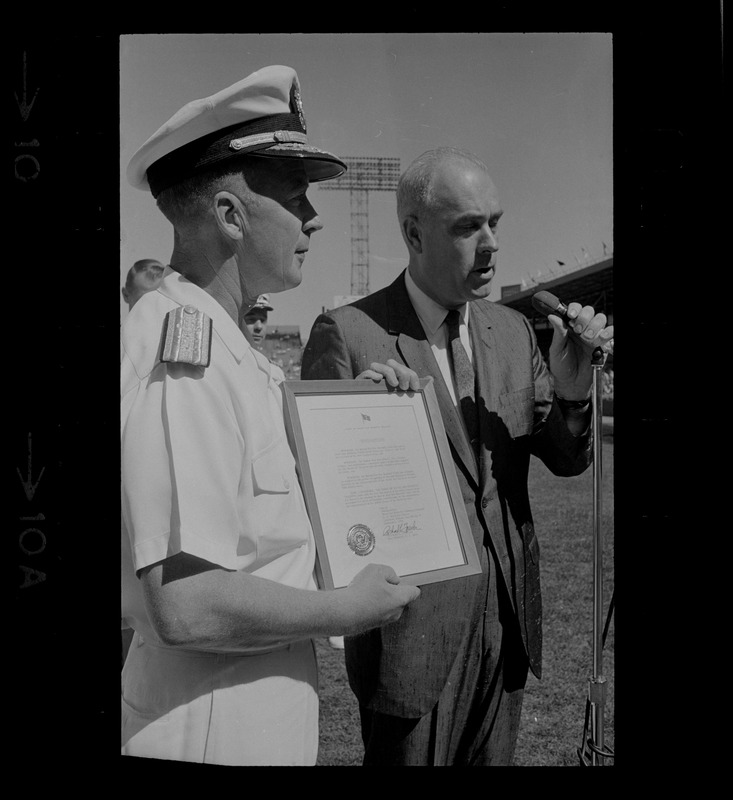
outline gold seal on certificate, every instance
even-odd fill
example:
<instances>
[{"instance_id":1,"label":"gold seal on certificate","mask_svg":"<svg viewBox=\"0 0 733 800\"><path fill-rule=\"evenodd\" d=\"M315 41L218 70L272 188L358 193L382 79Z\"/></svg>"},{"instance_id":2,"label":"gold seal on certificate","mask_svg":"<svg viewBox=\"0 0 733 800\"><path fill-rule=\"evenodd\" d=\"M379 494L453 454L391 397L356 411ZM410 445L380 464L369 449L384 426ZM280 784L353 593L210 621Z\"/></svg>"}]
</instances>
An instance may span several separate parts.
<instances>
[{"instance_id":1,"label":"gold seal on certificate","mask_svg":"<svg viewBox=\"0 0 733 800\"><path fill-rule=\"evenodd\" d=\"M374 549L375 543L375 537L372 531L365 524L354 524L349 530L347 534L347 543L356 555L363 556L367 555Z\"/></svg>"}]
</instances>

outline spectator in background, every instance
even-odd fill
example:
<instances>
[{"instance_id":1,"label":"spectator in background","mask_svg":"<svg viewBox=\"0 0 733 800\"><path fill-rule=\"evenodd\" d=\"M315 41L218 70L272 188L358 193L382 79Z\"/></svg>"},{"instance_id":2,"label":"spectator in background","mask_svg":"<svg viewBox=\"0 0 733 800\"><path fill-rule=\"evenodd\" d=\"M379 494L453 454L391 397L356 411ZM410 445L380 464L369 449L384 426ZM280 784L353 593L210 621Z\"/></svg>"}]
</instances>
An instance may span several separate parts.
<instances>
[{"instance_id":1,"label":"spectator in background","mask_svg":"<svg viewBox=\"0 0 733 800\"><path fill-rule=\"evenodd\" d=\"M274 309L269 301L269 294L260 294L254 306L247 311L244 317L245 324L251 335L254 346L262 352L266 336L268 313Z\"/></svg>"},{"instance_id":2,"label":"spectator in background","mask_svg":"<svg viewBox=\"0 0 733 800\"><path fill-rule=\"evenodd\" d=\"M244 314L240 328L248 342L256 349L267 356L270 364L271 376L278 386L287 378L280 365L271 360L269 354L264 353L264 344L266 337L266 329L269 311L274 310L270 303L268 294L260 294L253 306Z\"/></svg>"},{"instance_id":3,"label":"spectator in background","mask_svg":"<svg viewBox=\"0 0 733 800\"><path fill-rule=\"evenodd\" d=\"M142 259L135 262L128 272L125 285L121 288L122 295L130 310L144 294L157 288L161 283L165 268L162 263L154 259Z\"/></svg>"}]
</instances>

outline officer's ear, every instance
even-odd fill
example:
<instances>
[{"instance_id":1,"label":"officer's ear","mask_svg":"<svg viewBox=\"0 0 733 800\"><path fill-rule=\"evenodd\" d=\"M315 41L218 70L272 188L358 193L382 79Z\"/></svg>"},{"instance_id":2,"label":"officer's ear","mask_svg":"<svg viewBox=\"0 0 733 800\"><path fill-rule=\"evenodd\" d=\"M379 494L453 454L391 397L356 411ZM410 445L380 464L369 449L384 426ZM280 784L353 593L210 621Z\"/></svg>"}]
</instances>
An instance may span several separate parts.
<instances>
[{"instance_id":1,"label":"officer's ear","mask_svg":"<svg viewBox=\"0 0 733 800\"><path fill-rule=\"evenodd\" d=\"M422 231L420 223L415 215L411 214L405 217L402 221L402 233L407 245L417 253L422 253Z\"/></svg>"},{"instance_id":2,"label":"officer's ear","mask_svg":"<svg viewBox=\"0 0 733 800\"><path fill-rule=\"evenodd\" d=\"M243 240L245 232L241 201L233 194L227 191L218 191L213 198L213 205L214 217L218 228L227 238L235 240Z\"/></svg>"},{"instance_id":3,"label":"officer's ear","mask_svg":"<svg viewBox=\"0 0 733 800\"><path fill-rule=\"evenodd\" d=\"M122 295L125 302L129 305L129 294L127 288L123 286L121 290Z\"/></svg>"}]
</instances>

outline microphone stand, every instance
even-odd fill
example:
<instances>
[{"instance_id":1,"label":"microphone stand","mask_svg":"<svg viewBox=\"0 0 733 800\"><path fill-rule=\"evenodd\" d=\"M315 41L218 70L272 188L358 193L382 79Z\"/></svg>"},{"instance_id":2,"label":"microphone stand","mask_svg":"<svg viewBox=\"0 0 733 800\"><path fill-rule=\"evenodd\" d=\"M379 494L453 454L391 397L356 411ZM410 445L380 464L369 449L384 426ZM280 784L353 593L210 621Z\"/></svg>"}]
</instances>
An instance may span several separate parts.
<instances>
[{"instance_id":1,"label":"microphone stand","mask_svg":"<svg viewBox=\"0 0 733 800\"><path fill-rule=\"evenodd\" d=\"M606 699L606 680L603 674L602 654L605 635L602 623L603 599L602 506L601 480L602 476L602 372L608 354L598 346L592 354L592 392L591 405L594 448L593 459L593 604L592 673L589 679L589 689L586 710L586 720L583 735L584 741L578 752L582 766L604 766L604 758L613 758L615 753L604 744L604 715ZM590 716L590 738L586 738Z\"/></svg>"},{"instance_id":2,"label":"microphone stand","mask_svg":"<svg viewBox=\"0 0 733 800\"><path fill-rule=\"evenodd\" d=\"M582 744L577 750L582 766L604 766L603 758L614 758L614 751L604 745L604 714L606 698L606 681L603 675L602 662L602 651L608 624L613 607L613 596L610 602L606 630L603 630L601 622L603 605L601 528L602 524L601 481L602 427L602 372L608 354L613 352L614 342L612 337L602 346L597 347L593 352L591 360L592 372L592 429L594 445L593 462L594 479L593 494L594 527L593 534L593 669L590 677ZM532 296L532 304L537 311L546 316L553 314L560 317L568 324L568 307L550 292L541 291ZM591 733L588 738L589 718Z\"/></svg>"}]
</instances>

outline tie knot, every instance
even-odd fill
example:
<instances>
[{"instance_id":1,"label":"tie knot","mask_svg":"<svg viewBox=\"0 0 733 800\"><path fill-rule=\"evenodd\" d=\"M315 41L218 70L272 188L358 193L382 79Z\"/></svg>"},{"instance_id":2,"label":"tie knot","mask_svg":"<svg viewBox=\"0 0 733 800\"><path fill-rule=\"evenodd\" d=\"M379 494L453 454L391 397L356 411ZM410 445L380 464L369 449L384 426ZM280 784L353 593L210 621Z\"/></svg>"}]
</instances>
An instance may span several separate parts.
<instances>
[{"instance_id":1,"label":"tie knot","mask_svg":"<svg viewBox=\"0 0 733 800\"><path fill-rule=\"evenodd\" d=\"M459 334L457 333L461 320L459 311L456 309L450 309L445 318L445 322L448 328L449 335L455 332L456 337Z\"/></svg>"}]
</instances>

